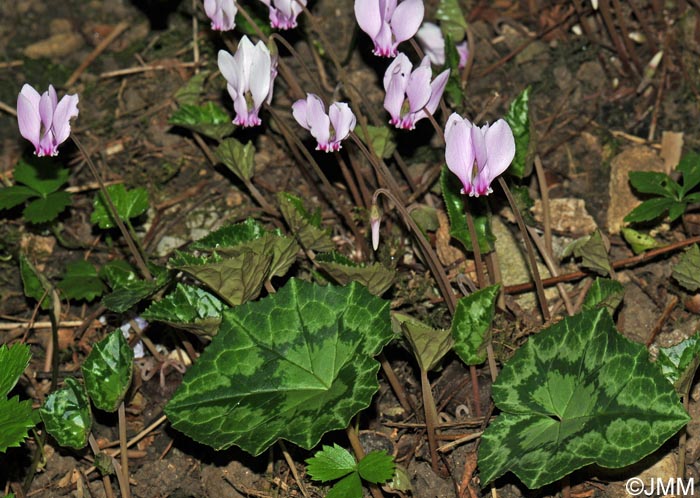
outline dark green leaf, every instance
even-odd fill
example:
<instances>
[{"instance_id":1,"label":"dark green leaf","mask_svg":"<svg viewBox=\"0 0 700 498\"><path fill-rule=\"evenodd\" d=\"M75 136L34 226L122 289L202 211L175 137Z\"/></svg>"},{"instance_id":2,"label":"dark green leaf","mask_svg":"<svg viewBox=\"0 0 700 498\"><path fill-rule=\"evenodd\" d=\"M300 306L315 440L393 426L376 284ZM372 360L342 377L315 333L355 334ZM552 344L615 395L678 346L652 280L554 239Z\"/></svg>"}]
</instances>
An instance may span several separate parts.
<instances>
[{"instance_id":1,"label":"dark green leaf","mask_svg":"<svg viewBox=\"0 0 700 498\"><path fill-rule=\"evenodd\" d=\"M31 223L42 223L54 220L71 204L71 197L69 193L64 191L60 191L49 194L44 198L35 199L28 203L23 211L23 215L26 220Z\"/></svg>"},{"instance_id":2,"label":"dark green leaf","mask_svg":"<svg viewBox=\"0 0 700 498\"><path fill-rule=\"evenodd\" d=\"M305 208L301 199L293 195L286 192L280 192L276 195L280 203L280 210L290 230L297 238L303 247L308 250L323 252L332 251L335 247L328 231L321 228L320 221L320 211L312 215Z\"/></svg>"},{"instance_id":3,"label":"dark green leaf","mask_svg":"<svg viewBox=\"0 0 700 498\"><path fill-rule=\"evenodd\" d=\"M624 286L618 281L605 278L596 278L586 296L582 306L583 310L592 310L598 308L605 307L612 314L622 301L624 294Z\"/></svg>"},{"instance_id":4,"label":"dark green leaf","mask_svg":"<svg viewBox=\"0 0 700 498\"><path fill-rule=\"evenodd\" d=\"M254 173L255 163L254 159L255 151L255 147L251 141L244 145L239 141L234 138L227 138L218 146L215 153L219 160L232 172L240 179L246 181L250 180Z\"/></svg>"},{"instance_id":5,"label":"dark green leaf","mask_svg":"<svg viewBox=\"0 0 700 498\"><path fill-rule=\"evenodd\" d=\"M139 302L154 293L167 284L170 277L169 272L163 268L150 265L149 268L154 277L152 281L140 280L133 270L127 263L123 265L111 265L103 267L100 273L101 277L107 279L111 284L113 290L111 294L105 296L102 300L102 304L110 310L121 313L126 311Z\"/></svg>"},{"instance_id":6,"label":"dark green leaf","mask_svg":"<svg viewBox=\"0 0 700 498\"><path fill-rule=\"evenodd\" d=\"M52 308L52 302L50 292L52 287L49 281L44 275L37 271L35 267L22 255L20 255L20 272L23 284L24 292L25 296L32 298L39 302L42 310L47 310Z\"/></svg>"},{"instance_id":7,"label":"dark green leaf","mask_svg":"<svg viewBox=\"0 0 700 498\"><path fill-rule=\"evenodd\" d=\"M642 222L656 219L664 215L677 201L664 197L648 199L642 203L625 216L624 221L627 222Z\"/></svg>"},{"instance_id":8,"label":"dark green leaf","mask_svg":"<svg viewBox=\"0 0 700 498\"><path fill-rule=\"evenodd\" d=\"M192 332L199 335L214 336L218 330L222 317L223 310L227 308L225 304L213 295L198 287L178 283L175 290L158 302L154 302L140 315L147 320L160 321Z\"/></svg>"},{"instance_id":9,"label":"dark green leaf","mask_svg":"<svg viewBox=\"0 0 700 498\"><path fill-rule=\"evenodd\" d=\"M18 185L13 186L0 189L0 210L5 209L9 209L18 205L33 197L37 197L39 194L29 187Z\"/></svg>"},{"instance_id":10,"label":"dark green leaf","mask_svg":"<svg viewBox=\"0 0 700 498\"><path fill-rule=\"evenodd\" d=\"M119 216L123 220L127 220L142 215L148 208L149 204L147 191L140 187L127 191L123 184L110 185L106 188ZM115 227L116 225L101 192L95 199L93 212L91 216L91 222L98 225L100 229L107 229Z\"/></svg>"},{"instance_id":11,"label":"dark green leaf","mask_svg":"<svg viewBox=\"0 0 700 498\"><path fill-rule=\"evenodd\" d=\"M516 149L515 156L511 165L508 169L509 173L519 178L529 175L531 171L531 166L532 160L531 155L531 128L529 114L529 100L531 87L527 86L510 105L507 113L504 119L510 125L515 139Z\"/></svg>"},{"instance_id":12,"label":"dark green leaf","mask_svg":"<svg viewBox=\"0 0 700 498\"><path fill-rule=\"evenodd\" d=\"M630 183L639 193L651 194L676 199L680 196L681 188L677 183L664 173L651 171L630 171L629 176Z\"/></svg>"},{"instance_id":13,"label":"dark green leaf","mask_svg":"<svg viewBox=\"0 0 700 498\"><path fill-rule=\"evenodd\" d=\"M353 472L342 479L332 487L326 495L326 498L362 498L363 494L362 485L358 472Z\"/></svg>"},{"instance_id":14,"label":"dark green leaf","mask_svg":"<svg viewBox=\"0 0 700 498\"><path fill-rule=\"evenodd\" d=\"M642 233L630 228L622 228L621 231L623 237L630 245L635 254L639 254L646 251L661 246L654 238L647 234Z\"/></svg>"},{"instance_id":15,"label":"dark green leaf","mask_svg":"<svg viewBox=\"0 0 700 498\"><path fill-rule=\"evenodd\" d=\"M94 266L89 262L82 260L78 260L68 264L64 275L62 279L57 285L67 299L92 301L104 293L105 287Z\"/></svg>"},{"instance_id":16,"label":"dark green leaf","mask_svg":"<svg viewBox=\"0 0 700 498\"><path fill-rule=\"evenodd\" d=\"M32 407L32 400L26 400L20 401L18 395L9 399L0 396L0 453L4 453L9 447L17 447L23 442L27 435L29 430L35 426L38 421L38 413Z\"/></svg>"},{"instance_id":17,"label":"dark green leaf","mask_svg":"<svg viewBox=\"0 0 700 498\"><path fill-rule=\"evenodd\" d=\"M325 482L337 479L357 470L357 464L352 454L345 449L334 443L333 446L324 445L321 451L318 451L313 457L306 460L307 466L307 471L313 480Z\"/></svg>"},{"instance_id":18,"label":"dark green leaf","mask_svg":"<svg viewBox=\"0 0 700 498\"><path fill-rule=\"evenodd\" d=\"M471 252L473 248L467 224L465 210L465 202L471 202L469 207L472 211L479 247L482 253L488 253L494 249L495 237L492 232L490 223L487 215L474 213L475 208L484 207L484 199L470 198L460 193L462 187L458 178L450 172L447 166L443 166L441 177L442 193L450 223L450 236L461 242L466 250Z\"/></svg>"},{"instance_id":19,"label":"dark green leaf","mask_svg":"<svg viewBox=\"0 0 700 498\"><path fill-rule=\"evenodd\" d=\"M674 279L678 281L681 286L690 291L696 292L700 287L700 249L697 244L693 244L690 248L683 253L677 265L674 266L672 275Z\"/></svg>"},{"instance_id":20,"label":"dark green leaf","mask_svg":"<svg viewBox=\"0 0 700 498\"><path fill-rule=\"evenodd\" d=\"M576 257L582 259L581 265L605 276L610 273L611 268L608 255L609 247L607 240L604 240L599 230L596 230L592 235L580 238L567 246L562 253L564 258L572 254Z\"/></svg>"},{"instance_id":21,"label":"dark green leaf","mask_svg":"<svg viewBox=\"0 0 700 498\"><path fill-rule=\"evenodd\" d=\"M669 208L668 216L670 221L674 221L680 217L684 214L687 207L687 202L688 201L684 200L671 205Z\"/></svg>"},{"instance_id":22,"label":"dark green leaf","mask_svg":"<svg viewBox=\"0 0 700 498\"><path fill-rule=\"evenodd\" d=\"M106 337L94 345L92 350L83 363L81 368L87 392L97 408L110 412L116 411L123 399L131 383L133 370L133 352L123 335L121 330L117 329Z\"/></svg>"},{"instance_id":23,"label":"dark green leaf","mask_svg":"<svg viewBox=\"0 0 700 498\"><path fill-rule=\"evenodd\" d=\"M258 16L256 11L254 9L250 12L254 20L255 26L250 23L247 18L237 14L235 22L237 30L246 35L251 36L258 37L261 30L266 36L268 36L273 33L269 21Z\"/></svg>"},{"instance_id":24,"label":"dark green leaf","mask_svg":"<svg viewBox=\"0 0 700 498\"><path fill-rule=\"evenodd\" d=\"M335 252L319 254L315 260L319 267L325 271L334 280L341 285L346 285L353 281L360 283L368 288L371 293L379 296L385 292L393 283L395 276L395 271L382 265L381 263L363 264L358 264L353 262L339 253Z\"/></svg>"},{"instance_id":25,"label":"dark green leaf","mask_svg":"<svg viewBox=\"0 0 700 498\"><path fill-rule=\"evenodd\" d=\"M374 451L367 454L358 464L358 471L362 479L371 483L380 484L392 478L395 468L393 457L383 451Z\"/></svg>"},{"instance_id":26,"label":"dark green leaf","mask_svg":"<svg viewBox=\"0 0 700 498\"><path fill-rule=\"evenodd\" d=\"M437 10L436 15L437 20L441 21L440 26L442 31L445 36L449 35L455 43L459 42L465 37L467 26L466 20L457 0L440 0Z\"/></svg>"},{"instance_id":27,"label":"dark green leaf","mask_svg":"<svg viewBox=\"0 0 700 498\"><path fill-rule=\"evenodd\" d=\"M695 188L700 182L700 154L694 151L690 151L684 155L677 166L676 170L682 172L683 178L683 185L681 191L681 196L683 197Z\"/></svg>"},{"instance_id":28,"label":"dark green leaf","mask_svg":"<svg viewBox=\"0 0 700 498\"><path fill-rule=\"evenodd\" d=\"M182 106L186 105L195 106L199 103L203 90L204 83L209 75L209 71L202 71L192 76L186 83L175 92L174 97L178 105Z\"/></svg>"},{"instance_id":29,"label":"dark green leaf","mask_svg":"<svg viewBox=\"0 0 700 498\"><path fill-rule=\"evenodd\" d=\"M619 468L631 465L654 451L686 424L689 418L672 386L664 377L658 365L650 363L644 346L631 342L618 333L606 309L590 310L567 318L531 337L506 364L493 385L492 396L501 413L483 434L479 451L480 482L485 485L510 470L529 488L533 489L558 480L577 469L593 463L609 468Z\"/></svg>"},{"instance_id":30,"label":"dark green leaf","mask_svg":"<svg viewBox=\"0 0 700 498\"><path fill-rule=\"evenodd\" d=\"M477 291L459 299L451 325L451 333L455 343L454 350L467 365L475 365L484 362L486 358L486 347L489 341L489 332L495 309L495 303L500 290L500 285L494 285Z\"/></svg>"},{"instance_id":31,"label":"dark green leaf","mask_svg":"<svg viewBox=\"0 0 700 498\"><path fill-rule=\"evenodd\" d=\"M65 379L63 388L52 393L46 398L44 405L40 410L40 414L46 429L60 445L80 449L86 446L92 423L92 417L89 400L84 388L76 379L69 377Z\"/></svg>"},{"instance_id":32,"label":"dark green leaf","mask_svg":"<svg viewBox=\"0 0 700 498\"><path fill-rule=\"evenodd\" d=\"M113 289L122 287L126 287L131 283L138 281L140 278L135 268L133 268L127 261L118 258L117 260L111 261L101 267L98 274Z\"/></svg>"},{"instance_id":33,"label":"dark green leaf","mask_svg":"<svg viewBox=\"0 0 700 498\"><path fill-rule=\"evenodd\" d=\"M249 302L226 311L218 333L199 359L187 373L182 384L165 409L173 427L195 440L221 450L234 444L257 456L280 437L307 449L316 445L323 434L331 430L345 428L356 413L369 405L378 386L376 377L379 365L373 358L392 337L389 315L389 303L372 295L362 286L354 283L346 287L320 286L292 279L276 293L256 302Z\"/></svg>"},{"instance_id":34,"label":"dark green leaf","mask_svg":"<svg viewBox=\"0 0 700 498\"><path fill-rule=\"evenodd\" d=\"M392 324L395 334L402 334L410 344L421 369L428 371L433 370L444 356L452 349L454 342L450 331L432 328L418 320L402 313L391 313Z\"/></svg>"},{"instance_id":35,"label":"dark green leaf","mask_svg":"<svg viewBox=\"0 0 700 498\"><path fill-rule=\"evenodd\" d=\"M181 105L172 115L169 120L170 125L179 126L201 134L219 141L232 133L235 129L230 117L224 109L212 102L208 102L203 105Z\"/></svg>"},{"instance_id":36,"label":"dark green leaf","mask_svg":"<svg viewBox=\"0 0 700 498\"><path fill-rule=\"evenodd\" d=\"M266 232L263 226L253 218L249 218L242 222L225 226L209 234L193 243L190 248L194 250L204 250L204 251L226 247L232 247L261 238Z\"/></svg>"},{"instance_id":37,"label":"dark green leaf","mask_svg":"<svg viewBox=\"0 0 700 498\"><path fill-rule=\"evenodd\" d=\"M8 348L7 344L0 346L0 380L0 398L5 398L14 387L22 374L28 365L31 355L29 346L20 343Z\"/></svg>"},{"instance_id":38,"label":"dark green leaf","mask_svg":"<svg viewBox=\"0 0 700 498\"><path fill-rule=\"evenodd\" d=\"M55 160L49 157L40 158L36 157L32 157L29 161L20 160L14 171L14 180L32 189L42 196L45 196L58 190L61 186L67 182L69 175L69 170L61 167Z\"/></svg>"},{"instance_id":39,"label":"dark green leaf","mask_svg":"<svg viewBox=\"0 0 700 498\"><path fill-rule=\"evenodd\" d=\"M364 134L364 130L360 127L357 128L358 134L364 143L368 145L370 144L375 152L381 157L385 159L391 157L396 148L396 144L393 138L392 131L386 126L378 126L366 125L368 137Z\"/></svg>"}]
</instances>

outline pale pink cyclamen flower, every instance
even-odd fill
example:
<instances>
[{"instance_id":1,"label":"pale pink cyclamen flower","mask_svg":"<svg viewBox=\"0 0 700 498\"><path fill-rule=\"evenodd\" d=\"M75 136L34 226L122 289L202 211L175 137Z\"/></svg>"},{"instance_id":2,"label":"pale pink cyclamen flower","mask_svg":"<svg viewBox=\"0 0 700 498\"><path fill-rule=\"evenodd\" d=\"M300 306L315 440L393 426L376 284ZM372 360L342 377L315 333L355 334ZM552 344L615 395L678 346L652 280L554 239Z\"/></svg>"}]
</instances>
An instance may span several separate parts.
<instances>
[{"instance_id":1,"label":"pale pink cyclamen flower","mask_svg":"<svg viewBox=\"0 0 700 498\"><path fill-rule=\"evenodd\" d=\"M204 8L206 15L211 19L211 30L225 31L232 30L235 28L235 17L237 13L237 6L234 0L204 0Z\"/></svg>"},{"instance_id":2,"label":"pale pink cyclamen flower","mask_svg":"<svg viewBox=\"0 0 700 498\"><path fill-rule=\"evenodd\" d=\"M428 56L424 57L420 65L414 71L410 61L405 54L399 53L395 60L390 64L385 73L383 82L386 93L384 102L384 106L391 116L390 124L402 129L414 129L416 122L428 116L427 111L432 115L436 111L450 73L449 68L442 72L431 82L432 73Z\"/></svg>"},{"instance_id":3,"label":"pale pink cyclamen flower","mask_svg":"<svg viewBox=\"0 0 700 498\"><path fill-rule=\"evenodd\" d=\"M445 64L445 41L439 26L433 23L425 22L416 33L416 38L427 56L430 58L431 63L437 66L441 66ZM463 69L466 65L469 54L468 46L466 39L463 42L456 45L456 49L459 56L458 68Z\"/></svg>"},{"instance_id":4,"label":"pale pink cyclamen flower","mask_svg":"<svg viewBox=\"0 0 700 498\"><path fill-rule=\"evenodd\" d=\"M341 141L346 138L356 125L356 117L347 104L342 102L337 102L330 105L328 114L326 114L324 105L321 99L315 94L307 94L307 99L299 99L292 105L294 119L304 128L310 131L311 135L317 140L317 150L328 152L338 151L341 147Z\"/></svg>"},{"instance_id":5,"label":"pale pink cyclamen flower","mask_svg":"<svg viewBox=\"0 0 700 498\"><path fill-rule=\"evenodd\" d=\"M254 46L246 36L242 36L234 56L221 49L218 54L218 67L227 82L227 89L232 99L236 113L233 123L244 127L248 127L260 125L259 111L264 102L269 104L272 98L274 79L277 73L276 68L276 61L272 60L269 50L261 40Z\"/></svg>"},{"instance_id":6,"label":"pale pink cyclamen flower","mask_svg":"<svg viewBox=\"0 0 700 498\"><path fill-rule=\"evenodd\" d=\"M50 84L48 90L41 95L30 85L25 84L18 95L17 106L17 115L20 134L34 145L36 155L40 157L48 155L53 156L58 155L58 146L70 136L70 119L77 116L79 112L77 107L79 99L77 95L65 95L59 102L54 87Z\"/></svg>"},{"instance_id":7,"label":"pale pink cyclamen flower","mask_svg":"<svg viewBox=\"0 0 700 498\"><path fill-rule=\"evenodd\" d=\"M403 0L397 7L397 0L355 0L354 9L359 27L370 36L374 44L374 54L378 56L395 57L397 53L397 48L400 43L409 39L415 35L423 20L424 14L423 0Z\"/></svg>"},{"instance_id":8,"label":"pale pink cyclamen flower","mask_svg":"<svg viewBox=\"0 0 700 498\"><path fill-rule=\"evenodd\" d=\"M297 18L307 4L307 0L261 0L269 9L269 18L272 27L285 30L297 27Z\"/></svg>"},{"instance_id":9,"label":"pale pink cyclamen flower","mask_svg":"<svg viewBox=\"0 0 700 498\"><path fill-rule=\"evenodd\" d=\"M447 166L460 180L463 186L461 193L473 196L487 195L492 192L490 185L492 181L509 167L515 155L515 142L511 128L505 120L500 119L491 125L487 124L479 128L454 112L448 119L445 130L445 138L446 146L445 155Z\"/></svg>"}]
</instances>

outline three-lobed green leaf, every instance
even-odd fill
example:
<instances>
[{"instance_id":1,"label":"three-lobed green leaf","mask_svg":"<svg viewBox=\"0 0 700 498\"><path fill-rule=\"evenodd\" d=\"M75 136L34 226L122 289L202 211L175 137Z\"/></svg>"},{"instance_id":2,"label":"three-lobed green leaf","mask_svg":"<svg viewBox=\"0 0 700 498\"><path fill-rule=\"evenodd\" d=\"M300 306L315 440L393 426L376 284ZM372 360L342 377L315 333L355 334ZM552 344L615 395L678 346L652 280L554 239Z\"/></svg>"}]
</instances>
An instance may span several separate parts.
<instances>
[{"instance_id":1,"label":"three-lobed green leaf","mask_svg":"<svg viewBox=\"0 0 700 498\"><path fill-rule=\"evenodd\" d=\"M105 411L112 412L116 410L124 398L131 383L133 371L133 352L123 335L122 331L117 329L96 344L81 366L86 389L96 407Z\"/></svg>"}]
</instances>

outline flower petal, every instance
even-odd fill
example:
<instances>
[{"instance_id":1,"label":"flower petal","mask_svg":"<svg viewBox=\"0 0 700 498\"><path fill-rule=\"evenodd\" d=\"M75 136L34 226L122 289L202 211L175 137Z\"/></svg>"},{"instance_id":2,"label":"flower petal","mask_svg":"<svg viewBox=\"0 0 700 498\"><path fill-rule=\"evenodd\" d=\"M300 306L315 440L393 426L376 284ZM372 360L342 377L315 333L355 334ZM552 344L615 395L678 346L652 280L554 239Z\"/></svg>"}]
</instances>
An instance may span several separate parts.
<instances>
[{"instance_id":1,"label":"flower petal","mask_svg":"<svg viewBox=\"0 0 700 498\"><path fill-rule=\"evenodd\" d=\"M236 59L228 52L224 50L219 50L217 59L218 67L220 71L226 80L229 86L234 88L238 93L240 90L240 82L241 76Z\"/></svg>"},{"instance_id":2,"label":"flower petal","mask_svg":"<svg viewBox=\"0 0 700 498\"><path fill-rule=\"evenodd\" d=\"M403 53L398 53L398 54L392 63L386 69L383 79L383 83L385 91L388 90L390 81L396 76L402 80L402 87L405 91L412 69L412 65L407 56Z\"/></svg>"},{"instance_id":3,"label":"flower petal","mask_svg":"<svg viewBox=\"0 0 700 498\"><path fill-rule=\"evenodd\" d=\"M307 99L300 99L292 104L292 112L293 116L299 125L308 130L309 130L309 126L307 118Z\"/></svg>"},{"instance_id":4,"label":"flower petal","mask_svg":"<svg viewBox=\"0 0 700 498\"><path fill-rule=\"evenodd\" d=\"M78 116L79 112L78 108L79 96L74 94L75 95L65 95L58 103L53 116L53 128L55 145L61 144L63 142L70 136L70 119Z\"/></svg>"},{"instance_id":5,"label":"flower petal","mask_svg":"<svg viewBox=\"0 0 700 498\"><path fill-rule=\"evenodd\" d=\"M424 7L423 0L405 0L397 6L390 21L391 29L393 33L397 44L409 39L414 36L423 21L424 15Z\"/></svg>"},{"instance_id":6,"label":"flower petal","mask_svg":"<svg viewBox=\"0 0 700 498\"><path fill-rule=\"evenodd\" d=\"M422 109L429 101L431 93L430 79L432 75L431 68L419 67L411 73L406 89L406 94L408 98L410 107L410 112L414 113Z\"/></svg>"},{"instance_id":7,"label":"flower petal","mask_svg":"<svg viewBox=\"0 0 700 498\"><path fill-rule=\"evenodd\" d=\"M415 35L419 43L432 64L440 66L445 63L445 54L444 39L441 30L436 24L425 21Z\"/></svg>"},{"instance_id":8,"label":"flower petal","mask_svg":"<svg viewBox=\"0 0 700 498\"><path fill-rule=\"evenodd\" d=\"M351 131L355 128L356 122L356 117L346 102L337 102L330 105L329 113L330 121L333 127L335 135L334 141L339 142L345 139Z\"/></svg>"},{"instance_id":9,"label":"flower petal","mask_svg":"<svg viewBox=\"0 0 700 498\"><path fill-rule=\"evenodd\" d=\"M262 104L267 98L269 93L271 81L271 65L270 52L261 40L256 44L254 55L250 69L250 75L247 86L251 93L255 108L259 110Z\"/></svg>"},{"instance_id":10,"label":"flower petal","mask_svg":"<svg viewBox=\"0 0 700 498\"><path fill-rule=\"evenodd\" d=\"M380 31L383 19L381 15L379 1L377 0L355 0L354 6L355 16L359 27L374 40Z\"/></svg>"},{"instance_id":11,"label":"flower petal","mask_svg":"<svg viewBox=\"0 0 700 498\"><path fill-rule=\"evenodd\" d=\"M321 99L316 95L312 94L308 94L307 99L307 106L306 110L310 133L317 141L319 146L323 151L328 146L330 138L330 120L325 111L325 107Z\"/></svg>"},{"instance_id":12,"label":"flower petal","mask_svg":"<svg viewBox=\"0 0 700 498\"><path fill-rule=\"evenodd\" d=\"M41 121L38 108L40 99L40 96L34 88L26 83L22 88L18 96L17 105L17 111L18 123L20 134L34 145L37 151L39 147L41 127Z\"/></svg>"},{"instance_id":13,"label":"flower petal","mask_svg":"<svg viewBox=\"0 0 700 498\"><path fill-rule=\"evenodd\" d=\"M460 117L457 113L453 113L448 120L445 132L445 140L446 144L445 153L445 157L448 168L459 178L463 186L463 193L469 194L473 191L472 182L472 175L474 160L474 151L472 146L471 135L470 131L472 127L471 123L467 120Z\"/></svg>"},{"instance_id":14,"label":"flower petal","mask_svg":"<svg viewBox=\"0 0 700 498\"><path fill-rule=\"evenodd\" d=\"M499 118L485 133L485 144L488 155L488 175L489 183L498 176L507 170L513 160L515 153L515 143L513 134L511 128L505 120Z\"/></svg>"},{"instance_id":15,"label":"flower petal","mask_svg":"<svg viewBox=\"0 0 700 498\"><path fill-rule=\"evenodd\" d=\"M438 75L430 84L431 94L429 100L425 107L433 115L436 111L445 88L451 71L448 69Z\"/></svg>"}]
</instances>

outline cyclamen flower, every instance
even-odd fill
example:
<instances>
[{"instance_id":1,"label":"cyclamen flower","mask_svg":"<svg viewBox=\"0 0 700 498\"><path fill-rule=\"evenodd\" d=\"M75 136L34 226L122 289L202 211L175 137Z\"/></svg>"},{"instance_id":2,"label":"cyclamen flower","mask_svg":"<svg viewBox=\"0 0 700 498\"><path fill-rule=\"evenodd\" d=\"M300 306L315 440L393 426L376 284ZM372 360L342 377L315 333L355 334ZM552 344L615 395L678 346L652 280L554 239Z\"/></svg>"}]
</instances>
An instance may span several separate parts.
<instances>
[{"instance_id":1,"label":"cyclamen flower","mask_svg":"<svg viewBox=\"0 0 700 498\"><path fill-rule=\"evenodd\" d=\"M448 168L459 178L463 185L461 193L473 196L487 195L492 192L490 185L492 181L509 167L515 155L515 142L511 128L505 120L499 118L491 127L487 124L479 128L454 112L449 118L446 125L445 134L446 149L445 155Z\"/></svg>"},{"instance_id":2,"label":"cyclamen flower","mask_svg":"<svg viewBox=\"0 0 700 498\"><path fill-rule=\"evenodd\" d=\"M374 44L374 54L378 56L396 57L398 44L409 39L415 35L423 20L424 14L423 0L405 0L397 6L397 0L355 0L354 8L357 21L360 28L369 35Z\"/></svg>"},{"instance_id":3,"label":"cyclamen flower","mask_svg":"<svg viewBox=\"0 0 700 498\"><path fill-rule=\"evenodd\" d=\"M440 27L433 23L425 22L416 33L416 38L427 56L430 58L431 63L437 66L441 66L445 64L445 42ZM458 68L463 69L466 65L469 54L467 42L465 39L462 43L455 45L459 56Z\"/></svg>"},{"instance_id":4,"label":"cyclamen flower","mask_svg":"<svg viewBox=\"0 0 700 498\"><path fill-rule=\"evenodd\" d=\"M243 36L240 41L235 56L221 49L218 54L218 67L227 82L227 89L232 99L236 113L233 123L245 127L261 125L261 121L258 115L261 107L264 102L269 104L272 98L274 78L276 77L276 61L272 60L268 49L260 40L254 47L247 36Z\"/></svg>"},{"instance_id":5,"label":"cyclamen flower","mask_svg":"<svg viewBox=\"0 0 700 498\"><path fill-rule=\"evenodd\" d=\"M58 155L58 146L70 136L70 119L77 116L79 112L77 107L79 99L77 95L65 95L59 102L54 87L50 84L48 90L41 95L30 85L25 84L18 95L17 106L18 123L20 134L34 145L36 155L40 157L48 155L53 156Z\"/></svg>"},{"instance_id":6,"label":"cyclamen flower","mask_svg":"<svg viewBox=\"0 0 700 498\"><path fill-rule=\"evenodd\" d=\"M285 30L297 27L297 18L307 4L307 0L261 0L269 9L269 17L272 27Z\"/></svg>"},{"instance_id":7,"label":"cyclamen flower","mask_svg":"<svg viewBox=\"0 0 700 498\"><path fill-rule=\"evenodd\" d=\"M292 107L294 117L301 126L309 131L318 143L316 149L328 152L338 151L341 147L341 141L346 138L356 125L356 118L354 114L346 103L337 102L330 105L328 114L326 114L324 105L321 99L315 94L307 94L307 100L302 99L295 102Z\"/></svg>"},{"instance_id":8,"label":"cyclamen flower","mask_svg":"<svg viewBox=\"0 0 700 498\"><path fill-rule=\"evenodd\" d=\"M384 106L391 116L390 124L402 129L414 129L416 122L428 116L426 110L431 114L435 113L444 90L450 73L448 69L439 74L432 82L430 81L432 74L428 56L424 57L420 65L412 72L412 64L405 54L399 53L395 60L390 64L385 73L383 82L386 93L384 102Z\"/></svg>"},{"instance_id":9,"label":"cyclamen flower","mask_svg":"<svg viewBox=\"0 0 700 498\"><path fill-rule=\"evenodd\" d=\"M235 17L237 13L237 6L234 0L204 0L204 8L206 15L211 19L211 30L225 31L232 30L235 28Z\"/></svg>"}]
</instances>

